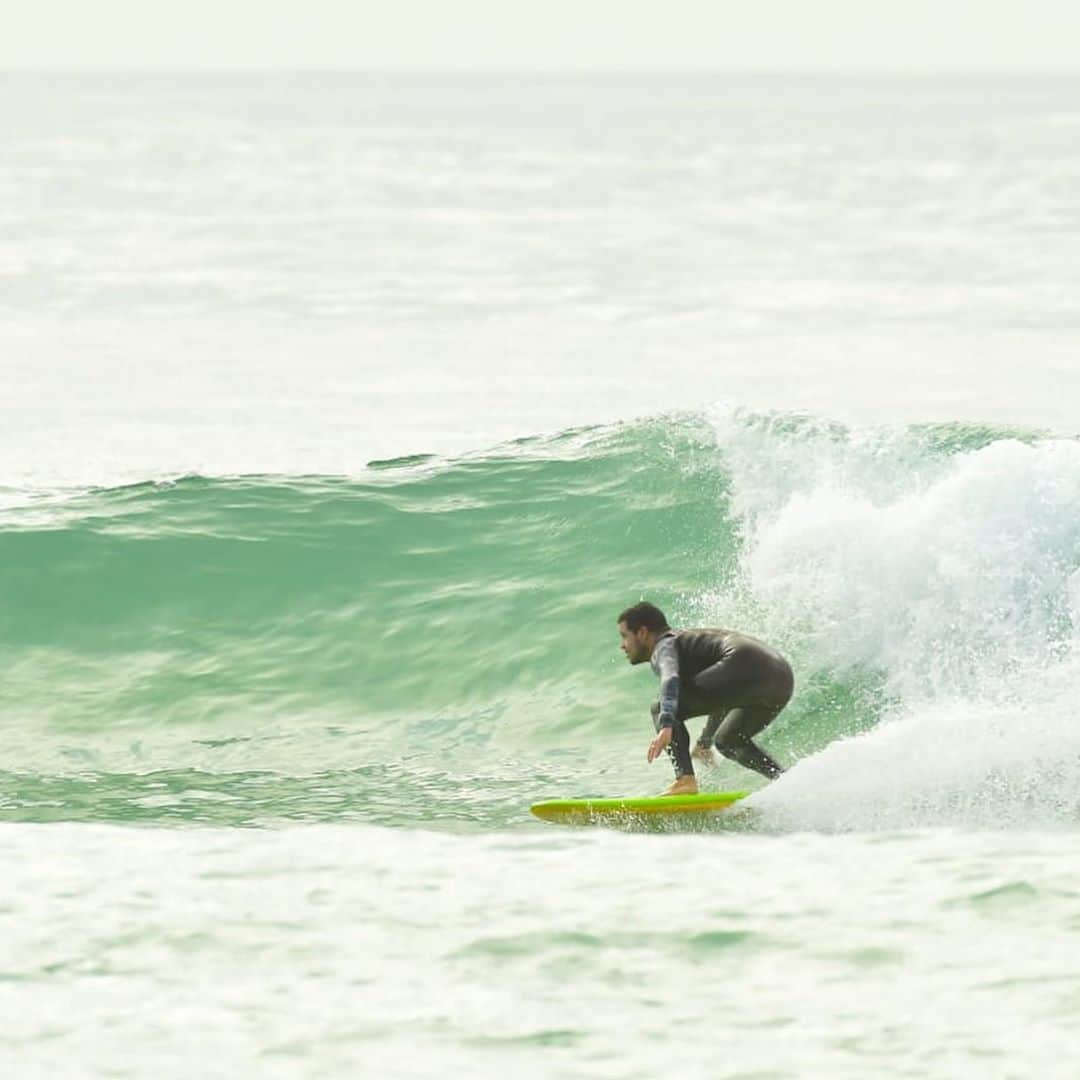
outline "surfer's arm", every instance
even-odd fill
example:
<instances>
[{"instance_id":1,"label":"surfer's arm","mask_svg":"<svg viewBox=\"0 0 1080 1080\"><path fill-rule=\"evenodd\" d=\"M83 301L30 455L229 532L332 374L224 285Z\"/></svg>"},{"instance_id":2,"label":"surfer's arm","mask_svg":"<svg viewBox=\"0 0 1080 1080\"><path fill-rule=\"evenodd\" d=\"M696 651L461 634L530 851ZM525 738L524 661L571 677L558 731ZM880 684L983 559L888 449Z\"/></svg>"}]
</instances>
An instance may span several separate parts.
<instances>
[{"instance_id":1,"label":"surfer's arm","mask_svg":"<svg viewBox=\"0 0 1080 1080\"><path fill-rule=\"evenodd\" d=\"M671 728L674 724L678 710L680 686L678 658L674 637L663 637L656 643L651 659L651 665L654 671L660 678L660 692L658 712L658 728Z\"/></svg>"}]
</instances>

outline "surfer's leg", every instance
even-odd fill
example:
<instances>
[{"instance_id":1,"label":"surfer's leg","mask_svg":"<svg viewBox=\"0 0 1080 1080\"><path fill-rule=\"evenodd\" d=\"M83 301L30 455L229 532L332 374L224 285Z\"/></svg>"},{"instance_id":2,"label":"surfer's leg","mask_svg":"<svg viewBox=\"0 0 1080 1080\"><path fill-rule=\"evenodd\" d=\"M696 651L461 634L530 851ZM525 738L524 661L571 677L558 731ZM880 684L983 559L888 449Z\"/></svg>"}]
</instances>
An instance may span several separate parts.
<instances>
[{"instance_id":1,"label":"surfer's leg","mask_svg":"<svg viewBox=\"0 0 1080 1080\"><path fill-rule=\"evenodd\" d=\"M725 757L770 779L774 779L784 771L774 759L753 742L753 738L768 726L781 710L771 706L748 706L730 710L720 725L716 735L716 748Z\"/></svg>"},{"instance_id":2,"label":"surfer's leg","mask_svg":"<svg viewBox=\"0 0 1080 1080\"><path fill-rule=\"evenodd\" d=\"M707 762L712 762L712 751L717 731L725 718L728 710L723 709L710 713L694 747L692 753L692 757Z\"/></svg>"},{"instance_id":3,"label":"surfer's leg","mask_svg":"<svg viewBox=\"0 0 1080 1080\"><path fill-rule=\"evenodd\" d=\"M794 680L790 667L784 659L759 648L749 646L740 649L698 674L693 681L692 691L699 702L710 702L709 719L700 741L714 733L716 748L723 756L772 779L783 771L779 764L753 742L754 737L768 725L784 707L792 695Z\"/></svg>"},{"instance_id":4,"label":"surfer's leg","mask_svg":"<svg viewBox=\"0 0 1080 1080\"><path fill-rule=\"evenodd\" d=\"M695 776L691 759L689 733L682 719L678 717L672 726L672 742L667 746L667 751L673 763L676 779ZM652 714L655 731L659 732L660 728L659 719L659 701L652 705Z\"/></svg>"}]
</instances>

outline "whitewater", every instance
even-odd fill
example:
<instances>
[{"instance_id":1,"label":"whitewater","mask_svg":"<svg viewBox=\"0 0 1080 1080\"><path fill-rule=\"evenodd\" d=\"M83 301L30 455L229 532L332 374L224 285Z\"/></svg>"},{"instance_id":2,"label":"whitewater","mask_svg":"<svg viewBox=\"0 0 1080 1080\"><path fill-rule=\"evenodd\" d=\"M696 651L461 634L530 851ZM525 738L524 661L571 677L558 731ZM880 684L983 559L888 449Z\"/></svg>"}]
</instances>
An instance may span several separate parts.
<instances>
[{"instance_id":1,"label":"whitewater","mask_svg":"<svg viewBox=\"0 0 1080 1080\"><path fill-rule=\"evenodd\" d=\"M1080 1000L1080 734L1073 705L1080 671L1080 445L1076 420L1080 258L1080 84L1063 80L329 75L0 75L0 100L12 124L0 177L0 1061L10 1076L553 1077L1074 1077ZM767 639L792 660L797 692L761 743L791 770L772 786L724 761L700 774L703 788L753 788L743 807L694 824L571 831L534 821L527 806L540 798L656 793L670 780L668 763L646 764L655 679L619 654L615 614L641 597L659 604L676 626L730 626Z\"/></svg>"}]
</instances>

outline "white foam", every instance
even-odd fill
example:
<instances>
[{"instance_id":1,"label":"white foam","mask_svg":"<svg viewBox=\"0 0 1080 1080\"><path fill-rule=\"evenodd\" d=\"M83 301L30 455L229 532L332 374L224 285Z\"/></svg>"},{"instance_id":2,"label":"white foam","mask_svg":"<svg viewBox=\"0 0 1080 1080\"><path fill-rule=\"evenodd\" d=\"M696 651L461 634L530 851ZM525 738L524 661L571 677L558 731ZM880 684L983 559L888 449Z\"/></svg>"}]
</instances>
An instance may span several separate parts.
<instances>
[{"instance_id":1,"label":"white foam","mask_svg":"<svg viewBox=\"0 0 1080 1080\"><path fill-rule=\"evenodd\" d=\"M838 672L856 668L880 670L895 704L875 730L828 747L758 799L770 811L819 826L915 825L950 814L989 824L1018 813L1080 818L1080 729L1072 714L1080 664L1080 442L1058 439L1028 443L1007 437L948 457L911 431L848 432L816 423L792 434L789 421L779 425L728 415L718 422L719 441L732 473L732 504L745 536L745 580L775 637L803 642L802 664Z\"/></svg>"}]
</instances>

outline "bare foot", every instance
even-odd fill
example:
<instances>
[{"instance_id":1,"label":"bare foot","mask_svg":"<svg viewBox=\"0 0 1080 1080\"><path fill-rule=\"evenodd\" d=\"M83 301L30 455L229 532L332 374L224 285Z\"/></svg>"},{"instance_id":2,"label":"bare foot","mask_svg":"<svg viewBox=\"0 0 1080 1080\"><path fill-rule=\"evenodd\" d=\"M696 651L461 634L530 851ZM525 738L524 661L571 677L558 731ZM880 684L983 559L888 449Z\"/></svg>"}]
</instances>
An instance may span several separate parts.
<instances>
[{"instance_id":1,"label":"bare foot","mask_svg":"<svg viewBox=\"0 0 1080 1080\"><path fill-rule=\"evenodd\" d=\"M709 744L695 744L692 754L693 759L710 766L714 765L713 749Z\"/></svg>"},{"instance_id":2,"label":"bare foot","mask_svg":"<svg viewBox=\"0 0 1080 1080\"><path fill-rule=\"evenodd\" d=\"M671 786L662 793L662 795L675 795L698 794L698 786L695 777L691 776L682 776L675 780Z\"/></svg>"}]
</instances>

